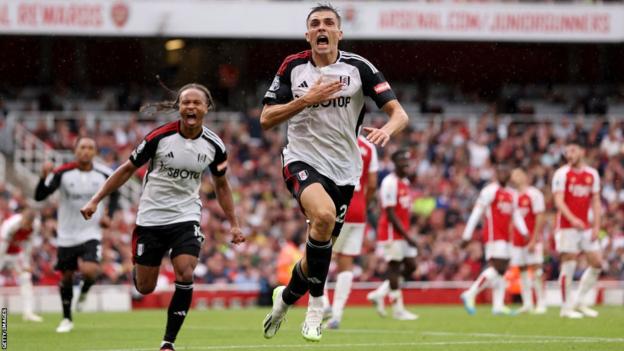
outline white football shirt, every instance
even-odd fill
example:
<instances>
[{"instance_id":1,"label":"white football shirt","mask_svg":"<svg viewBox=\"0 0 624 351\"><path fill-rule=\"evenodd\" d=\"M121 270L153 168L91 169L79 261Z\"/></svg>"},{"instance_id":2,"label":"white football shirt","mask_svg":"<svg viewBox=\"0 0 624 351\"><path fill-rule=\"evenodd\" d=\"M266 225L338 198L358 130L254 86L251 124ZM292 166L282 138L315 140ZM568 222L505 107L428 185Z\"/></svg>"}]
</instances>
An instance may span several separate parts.
<instances>
[{"instance_id":1,"label":"white football shirt","mask_svg":"<svg viewBox=\"0 0 624 351\"><path fill-rule=\"evenodd\" d=\"M149 167L143 181L143 191L140 200L136 224L143 226L155 226L190 221L200 221L201 201L199 195L202 174L206 168L210 168L212 174L216 176L224 176L227 166L227 158L225 146L221 139L204 125L202 134L194 139L188 139L179 134L179 121L174 121L161 126L150 132L131 154L130 161L138 168L149 161Z\"/></svg>"},{"instance_id":2,"label":"white football shirt","mask_svg":"<svg viewBox=\"0 0 624 351\"><path fill-rule=\"evenodd\" d=\"M102 232L100 225L100 220L104 213L104 206L101 202L90 220L85 220L79 211L100 188L111 173L110 169L102 165L94 164L90 171L83 171L78 168L78 163L72 162L62 165L49 174L45 179L41 179L35 191L35 199L40 202L59 188L60 196L58 213L57 242L58 247L68 247L80 245L90 240L101 240ZM116 201L117 196L111 196L111 201Z\"/></svg>"},{"instance_id":3,"label":"white football shirt","mask_svg":"<svg viewBox=\"0 0 624 351\"><path fill-rule=\"evenodd\" d=\"M356 54L340 51L336 63L321 68L317 67L312 60L310 50L286 57L263 99L263 104L270 105L287 103L306 94L319 78L325 81L339 80L344 86L335 98L319 104L307 107L288 121L287 137L288 143L283 151L284 165L297 161L301 161L313 167L320 173L334 181L338 185L356 185L361 174L362 164L357 138L363 120L365 109L364 100L365 96L371 97L380 108L389 101L396 99L395 95L390 86L381 73L367 60Z\"/></svg>"}]
</instances>

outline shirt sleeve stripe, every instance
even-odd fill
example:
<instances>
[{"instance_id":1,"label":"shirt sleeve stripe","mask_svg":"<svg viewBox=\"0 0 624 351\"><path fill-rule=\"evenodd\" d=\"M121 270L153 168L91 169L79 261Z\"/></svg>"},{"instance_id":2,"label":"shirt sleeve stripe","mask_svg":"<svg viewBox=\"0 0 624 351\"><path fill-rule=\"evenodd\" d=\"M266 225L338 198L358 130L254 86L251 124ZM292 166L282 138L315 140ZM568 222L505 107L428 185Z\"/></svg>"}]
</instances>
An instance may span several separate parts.
<instances>
[{"instance_id":1,"label":"shirt sleeve stripe","mask_svg":"<svg viewBox=\"0 0 624 351\"><path fill-rule=\"evenodd\" d=\"M208 138L214 141L222 150L224 153L226 150L225 145L218 135L208 129L204 129L204 131L203 135Z\"/></svg>"},{"instance_id":2,"label":"shirt sleeve stripe","mask_svg":"<svg viewBox=\"0 0 624 351\"><path fill-rule=\"evenodd\" d=\"M366 64L371 70L373 74L377 73L378 71L374 65L369 61L361 56L360 56L356 54L343 52L342 55L345 59L352 59L360 61Z\"/></svg>"}]
</instances>

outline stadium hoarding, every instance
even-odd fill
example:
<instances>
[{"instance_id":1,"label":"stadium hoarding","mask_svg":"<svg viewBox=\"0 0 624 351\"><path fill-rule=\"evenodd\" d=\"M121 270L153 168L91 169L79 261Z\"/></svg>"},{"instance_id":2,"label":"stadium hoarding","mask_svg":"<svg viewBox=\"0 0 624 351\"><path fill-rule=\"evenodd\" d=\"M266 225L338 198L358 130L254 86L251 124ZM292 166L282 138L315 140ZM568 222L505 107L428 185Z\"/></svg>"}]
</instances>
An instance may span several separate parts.
<instances>
[{"instance_id":1,"label":"stadium hoarding","mask_svg":"<svg viewBox=\"0 0 624 351\"><path fill-rule=\"evenodd\" d=\"M10 0L0 3L0 34L38 35L105 36L258 38L302 39L305 28L304 19L312 4L307 2L183 0L172 2L161 0L89 0L77 1L41 0ZM624 5L618 4L472 4L401 2L350 2L335 2L343 17L343 27L346 39L373 39L390 40L397 39L475 41L574 42L624 42Z\"/></svg>"},{"instance_id":2,"label":"stadium hoarding","mask_svg":"<svg viewBox=\"0 0 624 351\"><path fill-rule=\"evenodd\" d=\"M119 312L142 309L167 308L174 290L173 284L159 285L155 292L137 299L133 299L131 285L99 285L94 286L84 306L84 312ZM197 309L243 308L256 306L259 298L259 290L239 286L235 284L195 284L193 303L193 307ZM460 293L471 285L469 281L435 281L431 282L406 282L404 288L405 304L451 305L460 304ZM620 281L599 281L596 289L588 293L586 302L590 305L619 306L624 305L624 284ZM39 312L57 313L61 311L61 304L58 304L58 286L35 286L35 309ZM19 287L0 287L0 306L8 308L11 313L21 313L22 305ZM378 286L379 282L355 282L347 306L367 306L371 303L366 299L366 295ZM548 306L559 306L561 302L560 286L557 281L547 281L545 284L546 302ZM487 291L479 296L478 303L490 302L491 294ZM307 306L307 298L302 298L296 305ZM331 282L327 286L332 296L335 283ZM574 282L574 289L577 289L578 282ZM511 299L511 293L506 296Z\"/></svg>"}]
</instances>

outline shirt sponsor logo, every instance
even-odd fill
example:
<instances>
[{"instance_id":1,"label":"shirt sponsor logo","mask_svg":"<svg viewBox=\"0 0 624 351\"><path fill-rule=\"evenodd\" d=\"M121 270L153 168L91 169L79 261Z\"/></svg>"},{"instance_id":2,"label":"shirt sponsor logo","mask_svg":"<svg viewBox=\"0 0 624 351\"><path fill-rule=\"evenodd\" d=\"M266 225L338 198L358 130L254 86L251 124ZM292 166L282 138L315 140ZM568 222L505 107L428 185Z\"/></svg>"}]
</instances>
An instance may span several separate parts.
<instances>
[{"instance_id":1,"label":"shirt sponsor logo","mask_svg":"<svg viewBox=\"0 0 624 351\"><path fill-rule=\"evenodd\" d=\"M309 106L306 108L317 108L321 107L326 108L330 107L337 108L347 108L351 101L351 97L347 96L346 97L342 96L333 99ZM299 98L301 96L295 95L295 98Z\"/></svg>"},{"instance_id":2,"label":"shirt sponsor logo","mask_svg":"<svg viewBox=\"0 0 624 351\"><path fill-rule=\"evenodd\" d=\"M163 172L168 176L177 179L177 178L184 179L199 179L200 175L201 175L200 172L193 171L184 169L180 169L171 167L167 167L162 160L160 165Z\"/></svg>"},{"instance_id":3,"label":"shirt sponsor logo","mask_svg":"<svg viewBox=\"0 0 624 351\"><path fill-rule=\"evenodd\" d=\"M509 202L497 202L496 207L501 213L506 214L511 214L513 211L513 204Z\"/></svg>"},{"instance_id":4,"label":"shirt sponsor logo","mask_svg":"<svg viewBox=\"0 0 624 351\"><path fill-rule=\"evenodd\" d=\"M388 82L383 82L378 84L373 88L376 93L379 94L391 89L391 88Z\"/></svg>"},{"instance_id":5,"label":"shirt sponsor logo","mask_svg":"<svg viewBox=\"0 0 624 351\"><path fill-rule=\"evenodd\" d=\"M76 201L80 201L89 200L92 196L94 194L90 193L82 193L84 194L78 193L72 193L67 195L70 200Z\"/></svg>"},{"instance_id":6,"label":"shirt sponsor logo","mask_svg":"<svg viewBox=\"0 0 624 351\"><path fill-rule=\"evenodd\" d=\"M573 197L586 197L590 195L591 193L591 187L589 186L578 184L571 184L569 187L569 191Z\"/></svg>"}]
</instances>

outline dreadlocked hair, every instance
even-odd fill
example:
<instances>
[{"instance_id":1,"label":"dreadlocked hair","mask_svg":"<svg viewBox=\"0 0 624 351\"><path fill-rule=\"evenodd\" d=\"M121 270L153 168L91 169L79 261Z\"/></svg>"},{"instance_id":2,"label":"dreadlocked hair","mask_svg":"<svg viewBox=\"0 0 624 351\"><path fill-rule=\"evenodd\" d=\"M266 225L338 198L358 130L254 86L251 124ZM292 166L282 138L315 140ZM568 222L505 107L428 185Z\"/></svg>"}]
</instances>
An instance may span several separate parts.
<instances>
[{"instance_id":1,"label":"dreadlocked hair","mask_svg":"<svg viewBox=\"0 0 624 351\"><path fill-rule=\"evenodd\" d=\"M215 103L209 90L206 86L198 83L190 83L183 86L176 91L169 88L163 83L159 76L156 76L160 85L173 96L175 96L175 100L157 102L155 103L149 103L144 105L140 108L140 112L145 113L163 112L164 111L168 112L179 109L180 96L185 91L191 89L196 89L204 93L209 112L210 111L215 109Z\"/></svg>"}]
</instances>

